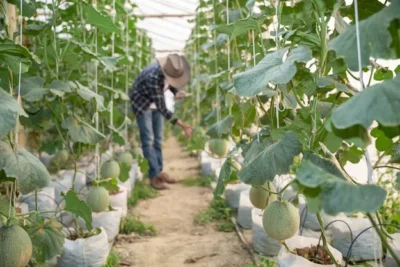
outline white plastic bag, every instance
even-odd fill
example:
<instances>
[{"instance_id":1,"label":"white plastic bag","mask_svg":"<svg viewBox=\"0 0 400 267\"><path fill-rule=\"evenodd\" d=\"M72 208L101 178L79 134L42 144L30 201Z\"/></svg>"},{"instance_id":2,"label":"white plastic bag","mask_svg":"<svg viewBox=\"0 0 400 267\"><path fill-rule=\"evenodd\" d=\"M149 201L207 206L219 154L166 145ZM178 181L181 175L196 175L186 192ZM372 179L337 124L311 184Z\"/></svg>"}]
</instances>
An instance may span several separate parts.
<instances>
[{"instance_id":1,"label":"white plastic bag","mask_svg":"<svg viewBox=\"0 0 400 267\"><path fill-rule=\"evenodd\" d=\"M252 243L255 250L261 254L268 256L274 256L278 255L281 247L281 243L279 241L268 236L263 227L263 211L257 208L253 208L252 213Z\"/></svg>"},{"instance_id":2,"label":"white plastic bag","mask_svg":"<svg viewBox=\"0 0 400 267\"><path fill-rule=\"evenodd\" d=\"M59 175L55 176L53 174L52 179L51 186L55 188L55 198L58 204L62 207L65 205L64 200L64 199L61 194L66 193L72 188L73 184L74 174L74 170L62 170L64 171L60 171ZM75 188L78 193L78 195L81 195L82 191L86 188L86 175L80 172L76 172L75 183Z\"/></svg>"},{"instance_id":3,"label":"white plastic bag","mask_svg":"<svg viewBox=\"0 0 400 267\"><path fill-rule=\"evenodd\" d=\"M237 221L239 225L246 229L251 229L252 227L252 210L254 207L251 202L249 196L249 191L242 191L240 194L239 209L238 207Z\"/></svg>"},{"instance_id":4,"label":"white plastic bag","mask_svg":"<svg viewBox=\"0 0 400 267\"><path fill-rule=\"evenodd\" d=\"M251 187L251 185L248 185L243 183L239 183L237 184L228 184L225 189L224 195L226 200L228 204L231 208L239 208L239 205L240 195L242 191L246 191L249 192Z\"/></svg>"},{"instance_id":5,"label":"white plastic bag","mask_svg":"<svg viewBox=\"0 0 400 267\"><path fill-rule=\"evenodd\" d=\"M64 244L62 253L57 262L57 267L102 267L106 262L108 255L108 245L107 236L106 232L104 228L100 228L101 232L100 234L85 239L81 239L73 240L66 239Z\"/></svg>"},{"instance_id":6,"label":"white plastic bag","mask_svg":"<svg viewBox=\"0 0 400 267\"><path fill-rule=\"evenodd\" d=\"M303 257L295 255L287 251L287 249L283 246L282 246L277 258L279 267L316 267L321 266L330 267L328 266L334 267L334 264L330 265L323 265L314 263L308 260ZM306 237L300 236L295 236L285 241L288 247L292 250L299 248L303 248L317 245L319 240L315 238ZM342 254L337 250L329 245L327 246L335 258L337 262L341 263L343 259Z\"/></svg>"},{"instance_id":7,"label":"white plastic bag","mask_svg":"<svg viewBox=\"0 0 400 267\"><path fill-rule=\"evenodd\" d=\"M80 192L85 186L86 188L87 179L85 173L86 173L85 170L81 170L81 169L77 171L75 178L75 188L77 192ZM73 181L75 171L73 170L61 170L59 174L62 180L71 180L71 186Z\"/></svg>"},{"instance_id":8,"label":"white plastic bag","mask_svg":"<svg viewBox=\"0 0 400 267\"><path fill-rule=\"evenodd\" d=\"M361 261L372 260L376 259L381 258L382 254L382 247L380 239L378 235L375 230L371 228L360 235L354 243L351 250L351 254L350 259L354 261ZM343 255L343 257L347 257L348 251L352 242L351 239L351 234L347 225L341 222L333 223L330 229L331 229L333 238L332 239L332 246L339 250ZM343 220L350 226L352 233L353 239L363 231L368 228L372 226L368 218L344 218Z\"/></svg>"},{"instance_id":9,"label":"white plastic bag","mask_svg":"<svg viewBox=\"0 0 400 267\"><path fill-rule=\"evenodd\" d=\"M117 209L112 211L107 211L99 213L92 213L92 226L95 228L100 228L100 227L104 228L106 234L108 238L108 242L113 242L118 234L119 233L119 229L121 218L121 210ZM83 229L87 229L86 228L85 222L81 219L79 219L79 224Z\"/></svg>"},{"instance_id":10,"label":"white plastic bag","mask_svg":"<svg viewBox=\"0 0 400 267\"><path fill-rule=\"evenodd\" d=\"M400 255L400 233L396 233L391 236L393 239L390 243L390 244L397 255ZM398 266L389 252L387 255L385 267L398 267Z\"/></svg>"},{"instance_id":11,"label":"white plastic bag","mask_svg":"<svg viewBox=\"0 0 400 267\"><path fill-rule=\"evenodd\" d=\"M39 190L38 189L37 197L37 201L38 211L42 212L49 211L54 211L58 210L57 199L56 201L55 194L55 188L51 187L46 187ZM35 199L35 193L33 192L26 195L21 196L20 201L27 204L29 208L29 212L35 210L36 206ZM50 213L44 213L43 216L46 217L50 217L54 214Z\"/></svg>"},{"instance_id":12,"label":"white plastic bag","mask_svg":"<svg viewBox=\"0 0 400 267\"><path fill-rule=\"evenodd\" d=\"M112 208L121 210L121 214L124 218L127 214L128 208L127 202L128 196L128 189L125 187L120 185L119 187L119 191L117 194L113 195L110 194L110 204Z\"/></svg>"}]
</instances>

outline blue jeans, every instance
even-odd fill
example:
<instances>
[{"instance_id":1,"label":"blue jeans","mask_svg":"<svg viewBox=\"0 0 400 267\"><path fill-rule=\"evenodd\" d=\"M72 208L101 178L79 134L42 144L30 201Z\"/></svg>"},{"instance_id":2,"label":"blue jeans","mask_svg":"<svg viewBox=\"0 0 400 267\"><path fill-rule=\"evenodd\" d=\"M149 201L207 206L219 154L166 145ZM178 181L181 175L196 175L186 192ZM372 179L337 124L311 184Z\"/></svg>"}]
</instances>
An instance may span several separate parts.
<instances>
[{"instance_id":1,"label":"blue jeans","mask_svg":"<svg viewBox=\"0 0 400 267\"><path fill-rule=\"evenodd\" d=\"M162 146L163 141L164 119L162 113L156 110L149 109L141 115L137 117L137 121L139 129L142 148L143 153L149 164L149 171L148 175L150 179L156 178L160 173L163 169L163 165Z\"/></svg>"}]
</instances>

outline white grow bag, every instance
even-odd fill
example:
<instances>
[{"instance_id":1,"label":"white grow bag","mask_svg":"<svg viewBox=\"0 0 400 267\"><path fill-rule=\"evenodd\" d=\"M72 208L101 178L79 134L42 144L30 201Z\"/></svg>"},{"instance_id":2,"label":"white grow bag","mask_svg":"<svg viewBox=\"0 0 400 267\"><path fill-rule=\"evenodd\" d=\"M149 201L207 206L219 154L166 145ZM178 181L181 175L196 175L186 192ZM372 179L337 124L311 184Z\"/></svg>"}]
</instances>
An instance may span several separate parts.
<instances>
[{"instance_id":1,"label":"white grow bag","mask_svg":"<svg viewBox=\"0 0 400 267\"><path fill-rule=\"evenodd\" d=\"M329 265L323 265L314 263L300 256L295 255L287 251L287 250L283 245L277 257L279 267L316 267L320 266L329 267L335 267L335 264ZM303 248L317 245L319 240L315 238L306 237L300 236L295 236L285 241L288 247L293 250L297 248ZM335 258L337 262L341 263L343 259L342 254L337 250L329 245L327 246Z\"/></svg>"},{"instance_id":2,"label":"white grow bag","mask_svg":"<svg viewBox=\"0 0 400 267\"><path fill-rule=\"evenodd\" d=\"M242 191L250 192L251 185L248 185L243 183L239 183L237 184L229 184L226 186L224 196L225 194L225 198L228 204L231 208L239 208L240 195Z\"/></svg>"},{"instance_id":3,"label":"white grow bag","mask_svg":"<svg viewBox=\"0 0 400 267\"><path fill-rule=\"evenodd\" d=\"M42 212L51 211L56 211L58 208L57 201L55 195L55 188L51 187L46 187L39 190L38 189L37 195L37 199L38 211ZM36 206L35 199L35 194L34 192L26 195L23 195L20 200L22 203L26 203L28 205L29 211L31 211L35 210ZM43 217L50 217L54 215L51 213L45 213L44 212Z\"/></svg>"},{"instance_id":4,"label":"white grow bag","mask_svg":"<svg viewBox=\"0 0 400 267\"><path fill-rule=\"evenodd\" d=\"M251 229L252 227L252 211L254 207L251 202L249 196L249 191L242 191L240 195L239 208L238 207L237 221L239 225L246 229Z\"/></svg>"},{"instance_id":5,"label":"white grow bag","mask_svg":"<svg viewBox=\"0 0 400 267\"><path fill-rule=\"evenodd\" d=\"M128 196L128 190L127 188L123 186L119 186L119 193L112 195L110 193L110 204L112 208L121 210L121 214L124 218L127 214L128 208L127 202Z\"/></svg>"},{"instance_id":6,"label":"white grow bag","mask_svg":"<svg viewBox=\"0 0 400 267\"><path fill-rule=\"evenodd\" d=\"M100 234L85 239L81 239L73 240L66 239L64 244L62 253L57 262L57 267L102 267L106 262L108 255L109 249L108 244L107 235L104 228L100 228L101 232Z\"/></svg>"},{"instance_id":7,"label":"white grow bag","mask_svg":"<svg viewBox=\"0 0 400 267\"><path fill-rule=\"evenodd\" d=\"M111 211L107 211L99 213L92 213L92 226L95 228L104 228L107 238L110 243L114 241L119 232L119 228L121 219L121 210L116 209L116 210ZM85 222L81 219L79 219L79 224L83 229L87 229L86 228Z\"/></svg>"},{"instance_id":8,"label":"white grow bag","mask_svg":"<svg viewBox=\"0 0 400 267\"><path fill-rule=\"evenodd\" d=\"M392 235L393 240L390 243L390 244L397 255L400 255L400 233L397 233ZM385 267L398 267L395 261L389 252L387 255Z\"/></svg>"},{"instance_id":9,"label":"white grow bag","mask_svg":"<svg viewBox=\"0 0 400 267\"><path fill-rule=\"evenodd\" d=\"M281 248L281 244L279 241L268 236L263 227L263 211L257 208L253 208L252 213L252 241L254 249L259 253L268 256L277 256Z\"/></svg>"}]
</instances>

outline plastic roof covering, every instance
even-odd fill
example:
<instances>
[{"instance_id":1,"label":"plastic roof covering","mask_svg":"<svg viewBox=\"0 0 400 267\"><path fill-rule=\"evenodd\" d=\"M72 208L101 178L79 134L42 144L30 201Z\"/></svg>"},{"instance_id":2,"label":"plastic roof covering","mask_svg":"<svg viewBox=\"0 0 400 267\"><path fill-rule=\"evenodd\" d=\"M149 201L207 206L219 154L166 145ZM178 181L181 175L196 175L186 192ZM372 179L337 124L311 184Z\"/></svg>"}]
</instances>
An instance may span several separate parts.
<instances>
[{"instance_id":1,"label":"plastic roof covering","mask_svg":"<svg viewBox=\"0 0 400 267\"><path fill-rule=\"evenodd\" d=\"M161 56L173 52L179 53L183 51L186 41L189 37L194 24L189 22L189 20L194 19L194 16L186 16L184 17L145 18L138 22L138 27L147 31L148 36L152 39L156 56ZM194 14L198 5L198 0L130 0L131 3L137 6L134 10L134 13L138 15L161 15Z\"/></svg>"}]
</instances>

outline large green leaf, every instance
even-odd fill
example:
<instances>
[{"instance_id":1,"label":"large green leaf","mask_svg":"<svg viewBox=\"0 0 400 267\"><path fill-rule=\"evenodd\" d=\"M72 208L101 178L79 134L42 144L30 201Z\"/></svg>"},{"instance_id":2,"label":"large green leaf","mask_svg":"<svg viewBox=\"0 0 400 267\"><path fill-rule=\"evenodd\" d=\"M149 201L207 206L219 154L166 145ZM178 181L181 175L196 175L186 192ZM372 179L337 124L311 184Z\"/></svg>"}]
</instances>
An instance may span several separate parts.
<instances>
[{"instance_id":1,"label":"large green leaf","mask_svg":"<svg viewBox=\"0 0 400 267\"><path fill-rule=\"evenodd\" d=\"M104 97L90 90L88 87L84 86L78 82L76 82L77 86L77 92L83 99L87 101L91 101L93 98L96 102L98 112L99 111L105 111L106 109L104 105Z\"/></svg>"},{"instance_id":2,"label":"large green leaf","mask_svg":"<svg viewBox=\"0 0 400 267\"><path fill-rule=\"evenodd\" d=\"M4 170L5 174L10 178L16 178L18 181L18 185L20 190L22 194L27 194L35 190L46 187L50 181L50 176L46 168L41 161L28 151L26 149L18 147L14 153L14 151L10 144L0 140L0 170Z\"/></svg>"},{"instance_id":3,"label":"large green leaf","mask_svg":"<svg viewBox=\"0 0 400 267\"><path fill-rule=\"evenodd\" d=\"M70 212L77 216L81 217L85 222L86 223L86 227L90 232L92 229L92 211L90 207L83 201L78 198L76 192L72 190L68 190L67 194L62 193L62 194L65 199L65 210Z\"/></svg>"},{"instance_id":4,"label":"large green leaf","mask_svg":"<svg viewBox=\"0 0 400 267\"><path fill-rule=\"evenodd\" d=\"M65 238L63 231L63 227L56 219L52 218L46 219L42 217L38 214L32 214L28 219L29 223L26 230L30 237L34 248L33 253L34 257L38 263L44 263L44 262L52 259L56 256L61 255L64 242Z\"/></svg>"},{"instance_id":5,"label":"large green leaf","mask_svg":"<svg viewBox=\"0 0 400 267\"><path fill-rule=\"evenodd\" d=\"M233 165L232 166L232 162L231 158L228 158L224 163L221 168L217 182L216 189L215 187L214 193L214 197L219 197L224 192L226 184L232 181L238 180L237 175L237 171Z\"/></svg>"},{"instance_id":6,"label":"large green leaf","mask_svg":"<svg viewBox=\"0 0 400 267\"><path fill-rule=\"evenodd\" d=\"M288 173L295 157L300 154L302 150L302 146L294 133L289 131L285 134L281 140L269 146L242 169L239 173L240 179L245 183L255 185L263 185L267 181L273 181L276 175L279 175Z\"/></svg>"},{"instance_id":7,"label":"large green leaf","mask_svg":"<svg viewBox=\"0 0 400 267\"><path fill-rule=\"evenodd\" d=\"M287 48L279 50L265 56L255 67L251 69L233 76L233 82L237 92L240 96L244 96L248 97L255 96L262 92L267 86L270 81L277 84L284 84L289 82L294 76L297 70L295 62L308 62L312 57L312 51L307 47L301 46L296 48L295 48L289 52L286 59L284 61L283 59L288 50Z\"/></svg>"},{"instance_id":8,"label":"large green leaf","mask_svg":"<svg viewBox=\"0 0 400 267\"><path fill-rule=\"evenodd\" d=\"M97 27L97 28L106 33L109 33L118 31L118 27L115 25L110 17L102 13L90 4L85 4L84 7L84 14L87 21L90 24Z\"/></svg>"},{"instance_id":9,"label":"large green leaf","mask_svg":"<svg viewBox=\"0 0 400 267\"><path fill-rule=\"evenodd\" d=\"M217 32L224 33L228 35L229 37L233 39L243 34L247 34L249 30L260 30L261 26L266 19L268 17L264 16L257 17L259 18L249 17L244 19L238 20L231 24L225 25L219 25L215 28Z\"/></svg>"},{"instance_id":10,"label":"large green leaf","mask_svg":"<svg viewBox=\"0 0 400 267\"><path fill-rule=\"evenodd\" d=\"M233 117L230 115L227 116L227 117L211 126L207 132L207 135L214 138L219 137L223 135L229 134L231 132L233 123Z\"/></svg>"},{"instance_id":11,"label":"large green leaf","mask_svg":"<svg viewBox=\"0 0 400 267\"><path fill-rule=\"evenodd\" d=\"M346 180L346 176L340 168L337 163L330 159L321 156L317 154L308 152L309 153L304 153L303 161L304 160L306 160L311 162L315 165L327 172L331 174L336 176L341 179Z\"/></svg>"},{"instance_id":12,"label":"large green leaf","mask_svg":"<svg viewBox=\"0 0 400 267\"><path fill-rule=\"evenodd\" d=\"M68 130L68 133L73 141L76 142L80 142L86 144L96 144L105 139L105 136L89 124L83 121L76 118L70 117L68 117L63 121L62 126L63 128Z\"/></svg>"},{"instance_id":13,"label":"large green leaf","mask_svg":"<svg viewBox=\"0 0 400 267\"><path fill-rule=\"evenodd\" d=\"M32 60L39 64L40 60L37 56L33 54L26 48L13 42L12 40L6 39L0 39L0 59L7 55L16 57L20 58L21 57ZM19 60L15 61L17 62L19 66Z\"/></svg>"},{"instance_id":14,"label":"large green leaf","mask_svg":"<svg viewBox=\"0 0 400 267\"><path fill-rule=\"evenodd\" d=\"M400 0L393 0L390 6L386 7L368 18L359 23L360 31L361 54L362 62L362 67L369 65L369 61L371 57L376 58L393 59L399 56L391 46L393 40L388 28L393 20L400 19ZM345 32L334 39L329 44L329 48L335 50L337 55L344 58L349 68L354 71L359 70L358 61L356 28L355 25L348 25Z\"/></svg>"},{"instance_id":15,"label":"large green leaf","mask_svg":"<svg viewBox=\"0 0 400 267\"><path fill-rule=\"evenodd\" d=\"M332 123L339 129L344 129L356 125L361 125L367 129L375 121L377 121L384 126L395 126L400 125L400 75L392 80L383 82L367 88L354 96L349 100L333 110L332 119Z\"/></svg>"},{"instance_id":16,"label":"large green leaf","mask_svg":"<svg viewBox=\"0 0 400 267\"><path fill-rule=\"evenodd\" d=\"M16 100L9 94L2 89L0 87L0 139L1 139L16 126L16 121L20 107L20 106Z\"/></svg>"},{"instance_id":17,"label":"large green leaf","mask_svg":"<svg viewBox=\"0 0 400 267\"><path fill-rule=\"evenodd\" d=\"M42 100L45 95L49 93L50 89L44 87L45 80L41 77L31 77L23 79L23 80L21 84L21 95L23 99L29 102L33 102Z\"/></svg>"},{"instance_id":18,"label":"large green leaf","mask_svg":"<svg viewBox=\"0 0 400 267\"><path fill-rule=\"evenodd\" d=\"M262 139L259 141L257 137L249 144L249 145L248 149L245 151L244 156L244 163L247 164L250 162L254 159L269 146L273 144L273 142L270 138L266 138Z\"/></svg>"},{"instance_id":19,"label":"large green leaf","mask_svg":"<svg viewBox=\"0 0 400 267\"><path fill-rule=\"evenodd\" d=\"M19 9L21 5L21 1L22 1L22 15L26 17L32 17L36 12L36 5L35 0L11 0L7 0L7 2L16 5Z\"/></svg>"},{"instance_id":20,"label":"large green leaf","mask_svg":"<svg viewBox=\"0 0 400 267\"><path fill-rule=\"evenodd\" d=\"M304 186L308 188L320 188L321 190L319 196L323 210L328 214L335 215L341 212L351 213L356 212L375 212L384 203L386 196L386 191L377 185L356 185L334 175L317 166L309 161L303 161L298 169L297 176L297 180Z\"/></svg>"},{"instance_id":21,"label":"large green leaf","mask_svg":"<svg viewBox=\"0 0 400 267\"><path fill-rule=\"evenodd\" d=\"M57 80L53 80L50 85L47 86L50 91L54 94L60 97L64 96L65 93L73 92L72 91L69 84L69 83Z\"/></svg>"}]
</instances>

